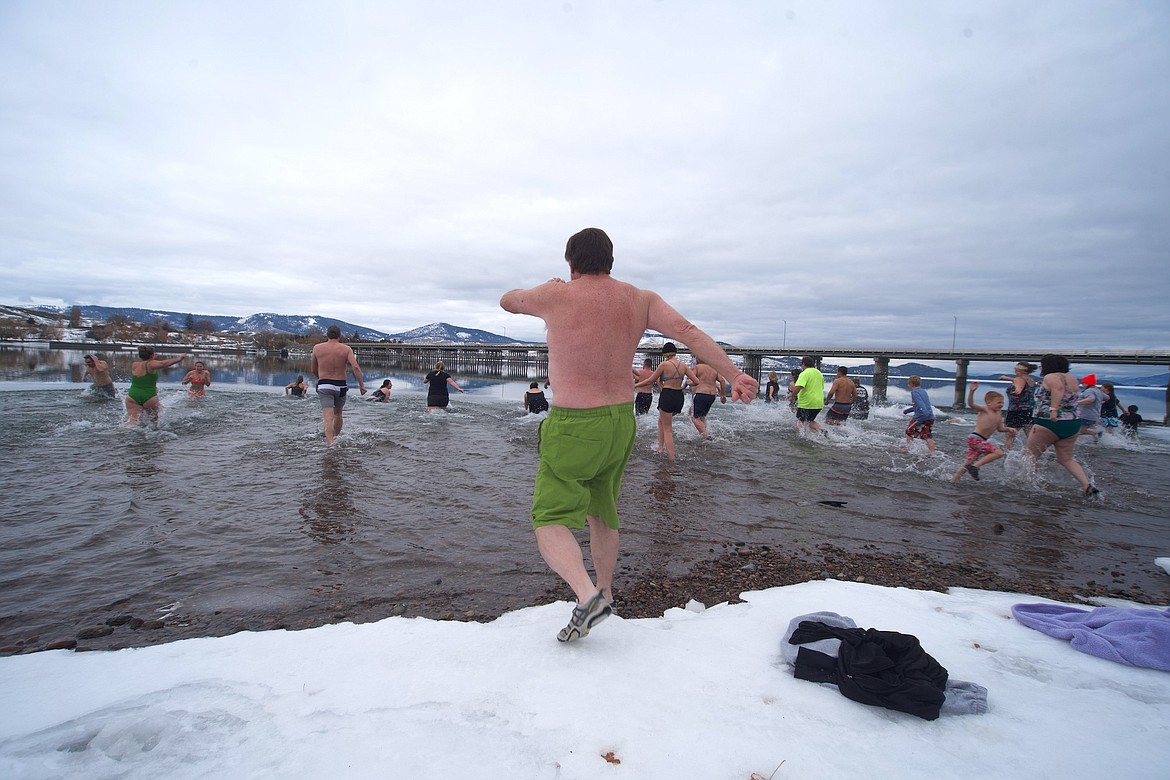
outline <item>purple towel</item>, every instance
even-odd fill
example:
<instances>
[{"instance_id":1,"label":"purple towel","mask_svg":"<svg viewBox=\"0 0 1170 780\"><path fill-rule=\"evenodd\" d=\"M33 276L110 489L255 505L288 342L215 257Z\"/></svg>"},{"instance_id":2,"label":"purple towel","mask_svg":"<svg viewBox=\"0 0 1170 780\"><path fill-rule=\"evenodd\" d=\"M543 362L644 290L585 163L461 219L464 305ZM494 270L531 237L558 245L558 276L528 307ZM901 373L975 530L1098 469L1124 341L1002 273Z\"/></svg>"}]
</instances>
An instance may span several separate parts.
<instances>
[{"instance_id":1,"label":"purple towel","mask_svg":"<svg viewBox=\"0 0 1170 780\"><path fill-rule=\"evenodd\" d=\"M1071 647L1079 651L1125 664L1170 671L1170 607L1164 611L1149 609L1130 609L1103 607L1087 611L1063 604L1015 604L1011 610L1016 619L1024 625L1057 638L1071 640Z\"/></svg>"}]
</instances>

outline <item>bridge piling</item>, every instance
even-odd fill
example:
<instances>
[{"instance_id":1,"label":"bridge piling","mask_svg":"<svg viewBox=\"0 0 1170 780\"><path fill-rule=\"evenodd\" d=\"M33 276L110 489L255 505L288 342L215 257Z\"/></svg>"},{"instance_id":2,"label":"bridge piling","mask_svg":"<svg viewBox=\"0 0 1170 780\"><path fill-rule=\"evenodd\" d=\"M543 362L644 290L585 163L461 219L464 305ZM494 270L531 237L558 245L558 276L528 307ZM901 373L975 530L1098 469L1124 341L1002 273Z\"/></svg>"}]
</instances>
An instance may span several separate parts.
<instances>
[{"instance_id":1,"label":"bridge piling","mask_svg":"<svg viewBox=\"0 0 1170 780\"><path fill-rule=\"evenodd\" d=\"M967 407L965 402L968 376L968 368L970 361L964 358L956 359L956 370L953 409L963 409Z\"/></svg>"},{"instance_id":2,"label":"bridge piling","mask_svg":"<svg viewBox=\"0 0 1170 780\"><path fill-rule=\"evenodd\" d=\"M880 406L887 404L887 394L889 371L889 357L885 356L875 356L874 361L873 384L873 391L872 395L874 404Z\"/></svg>"}]
</instances>

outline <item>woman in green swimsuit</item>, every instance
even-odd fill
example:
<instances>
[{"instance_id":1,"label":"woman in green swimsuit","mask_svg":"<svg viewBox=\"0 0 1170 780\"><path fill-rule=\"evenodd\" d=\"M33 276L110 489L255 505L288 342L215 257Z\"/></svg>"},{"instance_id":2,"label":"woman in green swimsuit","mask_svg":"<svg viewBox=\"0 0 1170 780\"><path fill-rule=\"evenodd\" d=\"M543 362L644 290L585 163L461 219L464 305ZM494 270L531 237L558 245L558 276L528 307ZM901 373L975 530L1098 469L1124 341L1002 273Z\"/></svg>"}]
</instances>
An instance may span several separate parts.
<instances>
[{"instance_id":1,"label":"woman in green swimsuit","mask_svg":"<svg viewBox=\"0 0 1170 780\"><path fill-rule=\"evenodd\" d=\"M1045 450L1052 446L1058 463L1073 475L1081 486L1086 497L1094 496L1100 491L1091 484L1080 464L1073 457L1075 444L1080 431L1080 421L1076 418L1075 409L1079 382L1068 372L1069 363L1066 357L1050 354L1041 359L1042 382L1036 384L1034 391L1035 406L1032 429L1028 435L1026 448L1036 464Z\"/></svg>"},{"instance_id":2,"label":"woman in green swimsuit","mask_svg":"<svg viewBox=\"0 0 1170 780\"><path fill-rule=\"evenodd\" d=\"M172 358L155 359L153 347L139 346L138 351L140 359L132 363L131 374L131 384L126 394L125 404L128 414L127 425L136 425L144 409L150 414L156 424L158 420L159 403L156 387L159 369L175 365L183 360L186 355L180 355Z\"/></svg>"}]
</instances>

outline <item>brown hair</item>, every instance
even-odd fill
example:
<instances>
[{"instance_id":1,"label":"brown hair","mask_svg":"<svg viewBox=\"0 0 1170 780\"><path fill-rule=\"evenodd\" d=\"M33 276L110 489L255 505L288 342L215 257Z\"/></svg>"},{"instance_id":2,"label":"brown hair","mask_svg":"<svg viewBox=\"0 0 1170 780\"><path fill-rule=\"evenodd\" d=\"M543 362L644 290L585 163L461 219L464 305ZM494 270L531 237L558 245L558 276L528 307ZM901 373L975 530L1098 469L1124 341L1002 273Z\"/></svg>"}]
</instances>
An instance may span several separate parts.
<instances>
[{"instance_id":1,"label":"brown hair","mask_svg":"<svg viewBox=\"0 0 1170 780\"><path fill-rule=\"evenodd\" d=\"M605 232L597 228L587 228L570 237L566 246L565 257L573 271L583 275L598 274L609 275L613 264L613 244Z\"/></svg>"}]
</instances>

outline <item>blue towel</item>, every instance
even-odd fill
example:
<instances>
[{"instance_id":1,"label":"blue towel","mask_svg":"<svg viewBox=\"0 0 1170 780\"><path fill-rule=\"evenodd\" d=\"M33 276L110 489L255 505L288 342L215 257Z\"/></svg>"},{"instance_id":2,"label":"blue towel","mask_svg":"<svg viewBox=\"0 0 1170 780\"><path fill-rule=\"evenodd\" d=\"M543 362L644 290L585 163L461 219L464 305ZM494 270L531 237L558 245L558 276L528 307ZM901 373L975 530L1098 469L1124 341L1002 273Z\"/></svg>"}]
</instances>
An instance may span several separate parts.
<instances>
[{"instance_id":1,"label":"blue towel","mask_svg":"<svg viewBox=\"0 0 1170 780\"><path fill-rule=\"evenodd\" d=\"M1011 610L1016 619L1024 625L1060 639L1069 639L1074 649L1124 664L1170 671L1170 608L1163 611L1151 609L1130 609L1107 607L1085 610L1063 604L1015 604Z\"/></svg>"}]
</instances>

